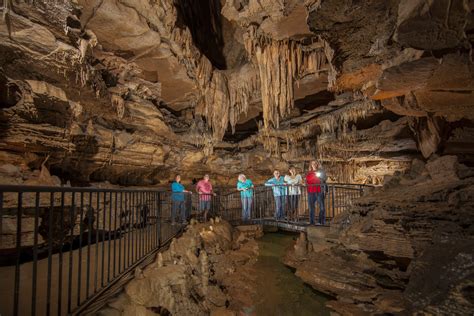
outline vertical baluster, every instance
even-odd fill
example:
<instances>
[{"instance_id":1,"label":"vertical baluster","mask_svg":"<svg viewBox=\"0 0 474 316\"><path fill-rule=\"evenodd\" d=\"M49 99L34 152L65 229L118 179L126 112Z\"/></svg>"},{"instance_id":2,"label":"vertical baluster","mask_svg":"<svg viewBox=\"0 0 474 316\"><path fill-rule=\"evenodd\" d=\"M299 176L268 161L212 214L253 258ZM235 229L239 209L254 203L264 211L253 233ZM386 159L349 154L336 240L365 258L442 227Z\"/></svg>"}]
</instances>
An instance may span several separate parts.
<instances>
[{"instance_id":1,"label":"vertical baluster","mask_svg":"<svg viewBox=\"0 0 474 316\"><path fill-rule=\"evenodd\" d=\"M20 274L21 252L21 247L22 213L22 201L23 193L19 192L17 196L17 207L18 205L17 213L16 248L16 261L15 272L14 295L14 308L13 312L14 316L19 315L19 303L20 281Z\"/></svg>"},{"instance_id":2,"label":"vertical baluster","mask_svg":"<svg viewBox=\"0 0 474 316\"><path fill-rule=\"evenodd\" d=\"M118 217L119 215L119 235L118 244L119 242L118 251L118 273L120 274L122 270L122 241L123 237L125 236L123 232L123 227L122 216L124 207L123 206L123 191L121 191L120 194L120 200L118 212L119 212ZM124 253L123 257L125 257Z\"/></svg>"},{"instance_id":3,"label":"vertical baluster","mask_svg":"<svg viewBox=\"0 0 474 316\"><path fill-rule=\"evenodd\" d=\"M130 192L130 221L129 225L130 229L130 264L133 264L134 254L134 240L135 242L134 233L134 219L135 217L134 212L135 214L134 207L134 192Z\"/></svg>"},{"instance_id":4,"label":"vertical baluster","mask_svg":"<svg viewBox=\"0 0 474 316\"><path fill-rule=\"evenodd\" d=\"M156 202L158 207L157 212L157 221L158 225L157 229L158 247L161 247L161 241L162 221L162 207L161 203L162 199L162 195L165 195L165 193L158 192L156 193L157 199L157 201Z\"/></svg>"},{"instance_id":5,"label":"vertical baluster","mask_svg":"<svg viewBox=\"0 0 474 316\"><path fill-rule=\"evenodd\" d=\"M95 224L95 244L94 242L95 248L95 255L94 276L94 293L96 293L98 288L98 281L99 259L99 226L100 212L99 214L100 206L100 192L96 192L96 215L97 213Z\"/></svg>"},{"instance_id":6,"label":"vertical baluster","mask_svg":"<svg viewBox=\"0 0 474 316\"><path fill-rule=\"evenodd\" d=\"M139 214L138 213L139 219L139 236L140 236L139 240L139 244L140 246L138 250L138 259L139 259L143 256L144 252L145 235L144 228L144 203L143 192L139 192L138 194L139 200L139 206L137 210Z\"/></svg>"},{"instance_id":7,"label":"vertical baluster","mask_svg":"<svg viewBox=\"0 0 474 316\"><path fill-rule=\"evenodd\" d=\"M109 200L110 206L109 204L108 224L108 245L107 264L107 284L109 283L110 279L110 273L112 268L111 265L111 247L112 219L112 207L113 205L112 192L109 192Z\"/></svg>"},{"instance_id":8,"label":"vertical baluster","mask_svg":"<svg viewBox=\"0 0 474 316\"><path fill-rule=\"evenodd\" d=\"M3 193L4 192L0 191L0 236L3 236ZM3 246L2 238L0 238L0 247Z\"/></svg>"},{"instance_id":9,"label":"vertical baluster","mask_svg":"<svg viewBox=\"0 0 474 316\"><path fill-rule=\"evenodd\" d=\"M114 239L113 246L113 279L115 279L116 273L116 269L117 251L117 211L118 207L117 202L118 204L118 197L117 199L118 192L114 192L114 203L114 226L113 241Z\"/></svg>"},{"instance_id":10,"label":"vertical baluster","mask_svg":"<svg viewBox=\"0 0 474 316\"><path fill-rule=\"evenodd\" d=\"M105 257L106 237L106 233L107 203L107 199L106 201L107 196L107 192L103 192L103 204L102 225L102 236L100 244L101 246L101 287L104 287L105 263Z\"/></svg>"},{"instance_id":11,"label":"vertical baluster","mask_svg":"<svg viewBox=\"0 0 474 316\"><path fill-rule=\"evenodd\" d=\"M50 207L48 217L48 266L47 289L47 294L46 315L50 315L51 303L51 298L52 266L52 255L53 249L52 238L53 234L52 229L53 225L54 203L54 192L51 192L50 197Z\"/></svg>"},{"instance_id":12,"label":"vertical baluster","mask_svg":"<svg viewBox=\"0 0 474 316\"><path fill-rule=\"evenodd\" d=\"M59 248L59 252L58 275L58 287L57 310L58 316L60 316L62 311L62 285L63 281L62 279L63 275L63 271L62 267L63 263L63 258L64 236L64 206L65 192L61 192L61 199L60 206L61 204L60 213L60 230L59 237L60 235Z\"/></svg>"},{"instance_id":13,"label":"vertical baluster","mask_svg":"<svg viewBox=\"0 0 474 316\"><path fill-rule=\"evenodd\" d=\"M81 302L81 293L82 277L81 279L82 273L82 245L84 229L84 192L80 192L80 210L79 208L80 214L80 225L79 230L80 228L79 237L78 259L78 275L77 282L78 286L77 291L77 306L79 306Z\"/></svg>"},{"instance_id":14,"label":"vertical baluster","mask_svg":"<svg viewBox=\"0 0 474 316\"><path fill-rule=\"evenodd\" d=\"M88 236L87 251L87 255L86 276L87 274L86 283L86 299L89 298L90 280L91 254L92 231L93 227L93 220L95 217L94 215L95 211L93 207L93 205L92 192L89 192L89 206L87 211L88 221Z\"/></svg>"},{"instance_id":15,"label":"vertical baluster","mask_svg":"<svg viewBox=\"0 0 474 316\"><path fill-rule=\"evenodd\" d=\"M130 267L131 261L131 237L132 213L132 199L131 192L127 192L126 198L127 214L127 242L127 263L126 268Z\"/></svg>"},{"instance_id":16,"label":"vertical baluster","mask_svg":"<svg viewBox=\"0 0 474 316\"><path fill-rule=\"evenodd\" d=\"M68 295L67 308L68 314L70 314L72 309L72 285L73 263L73 249L74 233L74 229L76 220L75 205L75 192L71 192L72 198L71 196L70 219L70 226L71 224L70 230L69 253L69 259L68 282Z\"/></svg>"},{"instance_id":17,"label":"vertical baluster","mask_svg":"<svg viewBox=\"0 0 474 316\"><path fill-rule=\"evenodd\" d=\"M38 235L39 215L39 211L40 193L36 191L35 198L35 203L34 226L34 234L33 257L33 264L32 287L32 291L31 312L32 316L36 316L36 306L37 284L37 275L38 253ZM0 200L0 210L2 205ZM1 217L1 210L0 215Z\"/></svg>"}]
</instances>

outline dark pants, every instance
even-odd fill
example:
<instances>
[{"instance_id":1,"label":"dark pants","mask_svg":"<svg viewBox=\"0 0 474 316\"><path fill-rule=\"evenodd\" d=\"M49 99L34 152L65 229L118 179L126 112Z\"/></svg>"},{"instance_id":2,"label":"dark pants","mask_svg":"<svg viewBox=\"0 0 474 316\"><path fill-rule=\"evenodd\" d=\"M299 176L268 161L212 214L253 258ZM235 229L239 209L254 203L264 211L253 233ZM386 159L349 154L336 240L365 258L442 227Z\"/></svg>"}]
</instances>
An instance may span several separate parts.
<instances>
[{"instance_id":1,"label":"dark pants","mask_svg":"<svg viewBox=\"0 0 474 316\"><path fill-rule=\"evenodd\" d=\"M285 203L286 205L285 200L286 196L282 195L280 196L274 196L275 202L275 218L278 219L282 219L284 215Z\"/></svg>"},{"instance_id":2,"label":"dark pants","mask_svg":"<svg viewBox=\"0 0 474 316\"><path fill-rule=\"evenodd\" d=\"M298 211L299 199L299 197L301 196L297 195L289 195L288 198L288 215L291 215L295 217L295 219Z\"/></svg>"},{"instance_id":3,"label":"dark pants","mask_svg":"<svg viewBox=\"0 0 474 316\"><path fill-rule=\"evenodd\" d=\"M172 210L171 219L174 224L176 217L176 216L179 211L180 214L180 219L183 223L186 219L185 208L185 201L172 201Z\"/></svg>"},{"instance_id":4,"label":"dark pants","mask_svg":"<svg viewBox=\"0 0 474 316\"><path fill-rule=\"evenodd\" d=\"M325 213L324 192L308 192L308 203L310 215L310 224L315 224L315 204L316 202L319 206L319 216L318 220L319 224L324 225L325 225L325 222L326 218Z\"/></svg>"}]
</instances>

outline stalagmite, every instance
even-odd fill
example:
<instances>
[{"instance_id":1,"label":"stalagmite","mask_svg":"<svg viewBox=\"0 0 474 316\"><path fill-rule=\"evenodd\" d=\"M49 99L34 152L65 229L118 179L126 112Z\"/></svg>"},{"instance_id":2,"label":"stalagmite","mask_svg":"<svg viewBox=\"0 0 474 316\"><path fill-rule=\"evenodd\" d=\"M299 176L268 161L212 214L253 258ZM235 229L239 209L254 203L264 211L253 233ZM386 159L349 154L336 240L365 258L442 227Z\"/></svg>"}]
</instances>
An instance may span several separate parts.
<instances>
[{"instance_id":1,"label":"stalagmite","mask_svg":"<svg viewBox=\"0 0 474 316\"><path fill-rule=\"evenodd\" d=\"M208 257L206 251L202 250L199 257L201 270L201 281L202 287L204 294L207 294L209 280Z\"/></svg>"}]
</instances>

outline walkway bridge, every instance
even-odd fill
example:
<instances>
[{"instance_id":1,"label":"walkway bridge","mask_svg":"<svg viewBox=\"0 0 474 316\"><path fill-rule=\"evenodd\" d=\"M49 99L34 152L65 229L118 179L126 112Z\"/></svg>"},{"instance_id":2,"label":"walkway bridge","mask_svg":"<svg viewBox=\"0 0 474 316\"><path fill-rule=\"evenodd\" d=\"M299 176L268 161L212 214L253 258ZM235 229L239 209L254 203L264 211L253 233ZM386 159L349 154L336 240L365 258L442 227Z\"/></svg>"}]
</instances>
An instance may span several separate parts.
<instances>
[{"instance_id":1,"label":"walkway bridge","mask_svg":"<svg viewBox=\"0 0 474 316\"><path fill-rule=\"evenodd\" d=\"M121 290L123 284L132 278L134 270L153 261L155 254L168 245L171 239L179 235L186 225L180 223L172 226L171 219L174 201L171 192L143 189L115 189L0 185L0 281L0 315L68 315L87 314L100 308L105 300ZM287 193L283 198L283 215L275 219L275 201L272 188L258 187L253 190L250 217L243 220L240 192L222 193L208 196L193 194L185 194L184 199L185 218L201 217L200 206L202 200L210 200L210 216L220 216L234 224L260 224L290 231L305 231L309 223L307 187L300 187L297 205L291 202ZM328 184L324 201L326 209L327 224L338 214L351 207L352 201L363 193L364 186L347 184Z\"/></svg>"}]
</instances>

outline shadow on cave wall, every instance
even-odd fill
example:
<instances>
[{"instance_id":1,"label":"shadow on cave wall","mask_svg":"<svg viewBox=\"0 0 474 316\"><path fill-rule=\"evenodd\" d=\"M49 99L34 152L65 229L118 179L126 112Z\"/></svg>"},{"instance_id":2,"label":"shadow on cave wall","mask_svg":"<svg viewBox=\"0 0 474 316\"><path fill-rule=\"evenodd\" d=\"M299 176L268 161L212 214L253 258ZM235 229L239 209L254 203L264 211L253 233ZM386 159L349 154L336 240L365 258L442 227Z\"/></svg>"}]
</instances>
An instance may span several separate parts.
<instances>
[{"instance_id":1,"label":"shadow on cave wall","mask_svg":"<svg viewBox=\"0 0 474 316\"><path fill-rule=\"evenodd\" d=\"M224 43L221 12L221 5L220 0L199 1L193 0L177 0L176 5L178 12L178 25L186 26L190 29L194 43L199 49L211 62L217 69L227 69L226 60L223 51Z\"/></svg>"},{"instance_id":2,"label":"shadow on cave wall","mask_svg":"<svg viewBox=\"0 0 474 316\"><path fill-rule=\"evenodd\" d=\"M21 93L19 88L15 83L9 82L4 74L0 70L0 140L5 137L10 127L9 118L5 111L10 108L16 105L20 101L21 97Z\"/></svg>"},{"instance_id":3,"label":"shadow on cave wall","mask_svg":"<svg viewBox=\"0 0 474 316\"><path fill-rule=\"evenodd\" d=\"M65 154L64 158L60 159L58 163L52 163L50 166L51 173L59 177L64 182L70 181L71 185L76 186L84 186L89 184L90 176L98 166L94 162L94 157L99 151L99 145L95 136L88 135L84 134L85 135L75 135L71 137L71 141L75 146L73 151Z\"/></svg>"}]
</instances>

